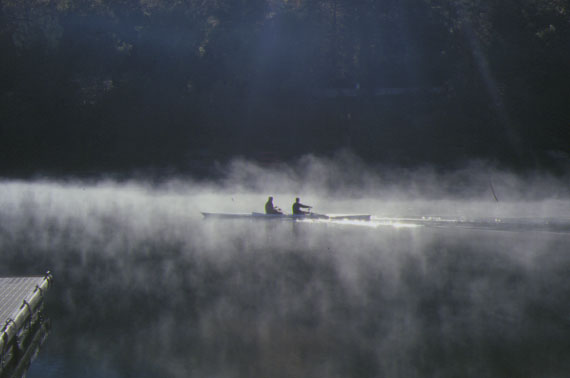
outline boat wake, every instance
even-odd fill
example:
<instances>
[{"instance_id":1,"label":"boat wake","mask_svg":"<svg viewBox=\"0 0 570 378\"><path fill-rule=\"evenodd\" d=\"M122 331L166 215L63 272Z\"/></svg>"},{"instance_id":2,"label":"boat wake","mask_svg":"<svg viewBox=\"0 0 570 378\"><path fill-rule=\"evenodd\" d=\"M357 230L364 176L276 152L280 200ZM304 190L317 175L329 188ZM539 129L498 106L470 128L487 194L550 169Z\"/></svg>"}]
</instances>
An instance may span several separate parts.
<instances>
[{"instance_id":1,"label":"boat wake","mask_svg":"<svg viewBox=\"0 0 570 378\"><path fill-rule=\"evenodd\" d=\"M476 229L495 231L526 232L549 232L566 234L570 234L570 218L500 218L496 217L492 218L474 218L460 217L426 216L388 217L372 216L370 222L342 222L357 225L363 225L369 227L383 227L406 228L422 227L441 228L453 228Z\"/></svg>"}]
</instances>

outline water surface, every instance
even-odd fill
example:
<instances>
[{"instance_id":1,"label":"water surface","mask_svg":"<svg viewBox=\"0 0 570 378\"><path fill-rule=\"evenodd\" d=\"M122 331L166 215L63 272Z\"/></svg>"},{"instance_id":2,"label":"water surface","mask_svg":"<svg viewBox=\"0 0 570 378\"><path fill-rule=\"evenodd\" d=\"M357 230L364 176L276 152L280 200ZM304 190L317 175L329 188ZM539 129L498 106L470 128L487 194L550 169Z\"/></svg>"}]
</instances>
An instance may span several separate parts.
<instances>
[{"instance_id":1,"label":"water surface","mask_svg":"<svg viewBox=\"0 0 570 378\"><path fill-rule=\"evenodd\" d=\"M264 222L244 220L204 221L196 210L204 201L189 196L120 189L33 186L13 193L5 185L0 217L0 275L38 274L50 269L56 278L46 303L54 327L27 377L317 377L563 377L570 371L570 307L569 254L570 236L563 224L554 231L531 225L544 222L545 217L527 218L524 227L502 227L495 217L457 216L463 210L447 211L446 217L430 218L424 208L412 217L392 207L375 216L376 226L319 222Z\"/></svg>"}]
</instances>

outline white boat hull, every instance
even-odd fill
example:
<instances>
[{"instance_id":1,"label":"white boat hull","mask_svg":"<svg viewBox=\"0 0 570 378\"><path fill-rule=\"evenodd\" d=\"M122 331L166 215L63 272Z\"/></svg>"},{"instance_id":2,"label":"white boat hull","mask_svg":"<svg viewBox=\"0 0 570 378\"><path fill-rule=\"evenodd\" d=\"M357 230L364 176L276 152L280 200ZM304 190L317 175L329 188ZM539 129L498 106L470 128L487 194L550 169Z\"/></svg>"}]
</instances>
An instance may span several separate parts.
<instances>
[{"instance_id":1,"label":"white boat hull","mask_svg":"<svg viewBox=\"0 0 570 378\"><path fill-rule=\"evenodd\" d=\"M214 213L202 212L203 218L220 219L247 219L270 220L298 220L311 219L334 220L354 220L369 221L371 217L370 215L362 214L331 215L319 214L314 213L297 215L289 214L268 214L256 212L248 213Z\"/></svg>"}]
</instances>

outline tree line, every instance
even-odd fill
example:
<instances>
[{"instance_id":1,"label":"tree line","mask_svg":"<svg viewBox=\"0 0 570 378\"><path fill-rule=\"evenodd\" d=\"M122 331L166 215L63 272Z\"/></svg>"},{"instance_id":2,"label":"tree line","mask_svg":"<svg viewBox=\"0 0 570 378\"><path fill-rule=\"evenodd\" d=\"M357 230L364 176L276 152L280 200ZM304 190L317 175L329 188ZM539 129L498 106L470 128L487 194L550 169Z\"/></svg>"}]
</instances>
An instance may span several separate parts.
<instances>
[{"instance_id":1,"label":"tree line","mask_svg":"<svg viewBox=\"0 0 570 378\"><path fill-rule=\"evenodd\" d=\"M170 167L184 171L237 154L286 160L307 152L326 153L347 147L367 159L397 164L446 163L478 158L493 159L508 165L553 167L568 156L569 126L570 0L553 0L146 0L134 1L86 0L2 0L0 4L0 117L3 155L0 168L5 176L42 170L53 173L129 170L139 167Z\"/></svg>"}]
</instances>

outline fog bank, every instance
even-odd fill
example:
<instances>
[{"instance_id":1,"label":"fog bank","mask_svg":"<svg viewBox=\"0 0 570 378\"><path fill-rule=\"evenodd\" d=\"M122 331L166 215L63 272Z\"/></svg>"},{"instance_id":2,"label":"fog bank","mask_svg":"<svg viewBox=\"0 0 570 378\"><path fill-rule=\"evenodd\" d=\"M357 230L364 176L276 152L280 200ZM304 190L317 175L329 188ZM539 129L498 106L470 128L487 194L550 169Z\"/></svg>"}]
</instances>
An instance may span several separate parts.
<instances>
[{"instance_id":1,"label":"fog bank","mask_svg":"<svg viewBox=\"0 0 570 378\"><path fill-rule=\"evenodd\" d=\"M254 376L337 377L445 377L564 376L570 367L566 357L569 344L569 233L528 229L524 231L432 226L416 221L416 227L398 227L382 218L479 217L568 219L570 204L562 177L522 177L492 169L491 175L498 202L490 194L485 168L470 168L453 175L429 170L403 173L401 182L388 179L399 176L394 172L378 172L346 157L349 165L310 157L293 167L263 167L243 161L234 162L220 181L171 180L161 183L100 181L95 183L42 181L0 183L0 275L40 274L51 269L56 280L47 301L54 329L28 377L153 377L250 377ZM328 223L256 222L247 220L203 221L200 211L241 212L262 211L267 195L275 195L276 203L287 210L296 195L320 212L367 213L374 215L377 227Z\"/></svg>"}]
</instances>

